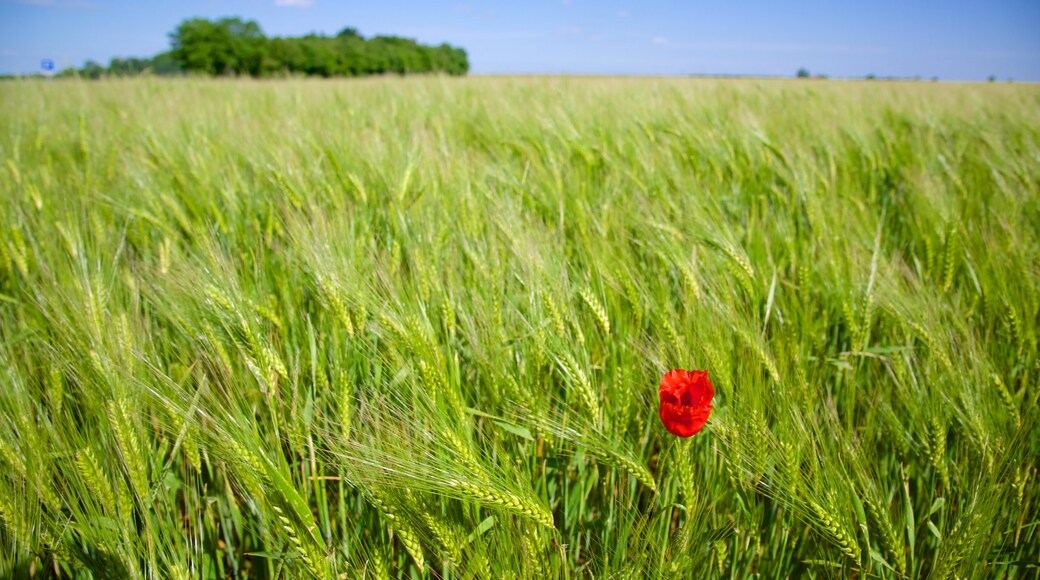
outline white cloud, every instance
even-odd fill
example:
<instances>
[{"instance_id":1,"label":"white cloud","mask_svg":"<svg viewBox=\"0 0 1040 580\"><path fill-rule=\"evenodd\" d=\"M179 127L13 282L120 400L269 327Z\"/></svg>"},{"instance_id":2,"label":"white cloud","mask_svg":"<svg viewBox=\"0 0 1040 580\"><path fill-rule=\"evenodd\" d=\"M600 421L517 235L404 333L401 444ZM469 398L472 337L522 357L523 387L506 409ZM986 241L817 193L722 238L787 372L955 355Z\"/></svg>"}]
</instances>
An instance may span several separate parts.
<instances>
[{"instance_id":1,"label":"white cloud","mask_svg":"<svg viewBox=\"0 0 1040 580\"><path fill-rule=\"evenodd\" d=\"M662 45L668 44L668 39L664 37L656 37L652 39L653 44Z\"/></svg>"},{"instance_id":2,"label":"white cloud","mask_svg":"<svg viewBox=\"0 0 1040 580\"><path fill-rule=\"evenodd\" d=\"M308 8L314 6L314 0L275 0L275 5L281 7L304 8Z\"/></svg>"}]
</instances>

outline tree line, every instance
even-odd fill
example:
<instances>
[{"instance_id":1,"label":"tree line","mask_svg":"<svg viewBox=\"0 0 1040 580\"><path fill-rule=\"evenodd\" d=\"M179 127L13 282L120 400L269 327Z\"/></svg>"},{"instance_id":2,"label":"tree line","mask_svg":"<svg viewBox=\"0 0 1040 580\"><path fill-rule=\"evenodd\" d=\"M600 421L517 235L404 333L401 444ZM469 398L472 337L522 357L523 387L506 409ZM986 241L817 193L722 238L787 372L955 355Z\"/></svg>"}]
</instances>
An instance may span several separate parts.
<instances>
[{"instance_id":1,"label":"tree line","mask_svg":"<svg viewBox=\"0 0 1040 580\"><path fill-rule=\"evenodd\" d=\"M130 76L148 73L158 75L200 74L214 76L237 76L266 77L301 75L328 77L385 74L438 73L463 76L470 68L465 50L445 43L436 46L424 45L412 39L381 35L366 39L353 28L345 28L334 36L311 34L300 37L266 37L257 22L233 18L214 20L195 18L181 22L170 35L171 49L149 58L113 58L107 67L93 61L87 61L81 69L66 69L61 75L77 75L89 78L99 78L103 76Z\"/></svg>"}]
</instances>

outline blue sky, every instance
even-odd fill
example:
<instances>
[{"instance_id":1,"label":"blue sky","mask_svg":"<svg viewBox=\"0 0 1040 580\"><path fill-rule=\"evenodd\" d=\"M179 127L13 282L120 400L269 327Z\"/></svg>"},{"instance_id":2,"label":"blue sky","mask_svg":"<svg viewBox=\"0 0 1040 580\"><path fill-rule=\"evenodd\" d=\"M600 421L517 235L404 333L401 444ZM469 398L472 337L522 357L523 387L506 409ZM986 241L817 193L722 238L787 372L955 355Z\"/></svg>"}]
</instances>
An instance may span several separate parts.
<instances>
[{"instance_id":1,"label":"blue sky","mask_svg":"<svg viewBox=\"0 0 1040 580\"><path fill-rule=\"evenodd\" d=\"M677 75L695 74L792 75L800 67L837 77L885 76L939 78L947 80L983 80L992 74L1001 79L1040 81L1040 0L940 1L905 0L772 2L768 1L678 2L646 0L540 0L487 2L476 0L421 1L237 0L133 1L121 0L0 0L0 73L36 73L43 58L53 58L59 68L92 59L105 64L114 56L147 56L168 48L168 34L183 18L234 16L257 20L267 35L299 35L311 32L333 33L349 25L366 35L395 34L433 43L448 42L468 50L473 73L555 73Z\"/></svg>"}]
</instances>

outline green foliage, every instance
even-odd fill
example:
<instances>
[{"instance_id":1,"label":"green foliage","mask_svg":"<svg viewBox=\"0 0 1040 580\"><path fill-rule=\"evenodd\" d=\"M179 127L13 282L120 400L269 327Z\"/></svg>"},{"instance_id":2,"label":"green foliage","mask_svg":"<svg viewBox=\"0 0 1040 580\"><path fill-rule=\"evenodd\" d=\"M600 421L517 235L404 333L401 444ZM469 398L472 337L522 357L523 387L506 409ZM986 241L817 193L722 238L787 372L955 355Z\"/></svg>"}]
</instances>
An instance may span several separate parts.
<instances>
[{"instance_id":1,"label":"green foliage","mask_svg":"<svg viewBox=\"0 0 1040 580\"><path fill-rule=\"evenodd\" d=\"M69 69L59 75L96 79L106 76L132 76L148 73L159 75L178 75L186 73L213 76L244 76L261 77L299 75L330 77L387 74L440 73L456 76L465 75L470 67L465 50L446 44L427 46L410 39L393 36L377 36L367 40L352 28L345 28L334 37L312 34L302 37L266 37L256 22L233 18L225 18L213 21L196 18L183 21L170 35L171 49L152 58L113 58L107 68L90 60L81 70Z\"/></svg>"},{"instance_id":2,"label":"green foliage","mask_svg":"<svg viewBox=\"0 0 1040 580\"><path fill-rule=\"evenodd\" d=\"M65 78L76 77L94 80L104 77L128 77L149 74L161 76L174 76L183 74L183 71L171 52L167 51L156 55L151 58L114 58L110 60L109 65L105 67L93 61L87 61L81 69L68 68L57 74L57 78Z\"/></svg>"},{"instance_id":3,"label":"green foliage","mask_svg":"<svg viewBox=\"0 0 1040 580\"><path fill-rule=\"evenodd\" d=\"M440 77L319 83L149 79L4 83L0 123L0 576L155 577L680 577L1033 577L1040 559L1038 474L1040 402L1040 112L1034 86L609 79L451 79ZM674 367L710 369L716 407L704 431L684 441L667 434L656 415L660 375ZM278 45L304 62L334 43L360 47L357 32ZM263 65L241 48L219 53L224 72ZM201 39L221 36L195 23Z\"/></svg>"},{"instance_id":4,"label":"green foliage","mask_svg":"<svg viewBox=\"0 0 1040 580\"><path fill-rule=\"evenodd\" d=\"M183 21L170 35L171 54L183 70L190 72L217 75L239 74L256 76L260 74L266 50L267 41L256 21L244 21L238 18L225 18L215 21L197 18Z\"/></svg>"}]
</instances>

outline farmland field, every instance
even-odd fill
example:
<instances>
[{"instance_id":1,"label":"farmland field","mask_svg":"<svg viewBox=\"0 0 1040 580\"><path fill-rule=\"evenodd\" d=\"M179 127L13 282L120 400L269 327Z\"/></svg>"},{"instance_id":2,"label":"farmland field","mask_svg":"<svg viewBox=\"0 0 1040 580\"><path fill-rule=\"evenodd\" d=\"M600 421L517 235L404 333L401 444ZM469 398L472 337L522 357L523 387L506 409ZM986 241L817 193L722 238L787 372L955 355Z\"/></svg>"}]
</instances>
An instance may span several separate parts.
<instances>
[{"instance_id":1,"label":"farmland field","mask_svg":"<svg viewBox=\"0 0 1040 580\"><path fill-rule=\"evenodd\" d=\"M1036 85L735 80L477 77L262 82L206 80L10 81L0 89L0 576L116 577L572 578L589 577L1035 577L1040 560L1040 356L1040 89ZM665 430L658 415L658 385L672 368L707 369L715 388L714 409L704 431L683 440Z\"/></svg>"}]
</instances>

